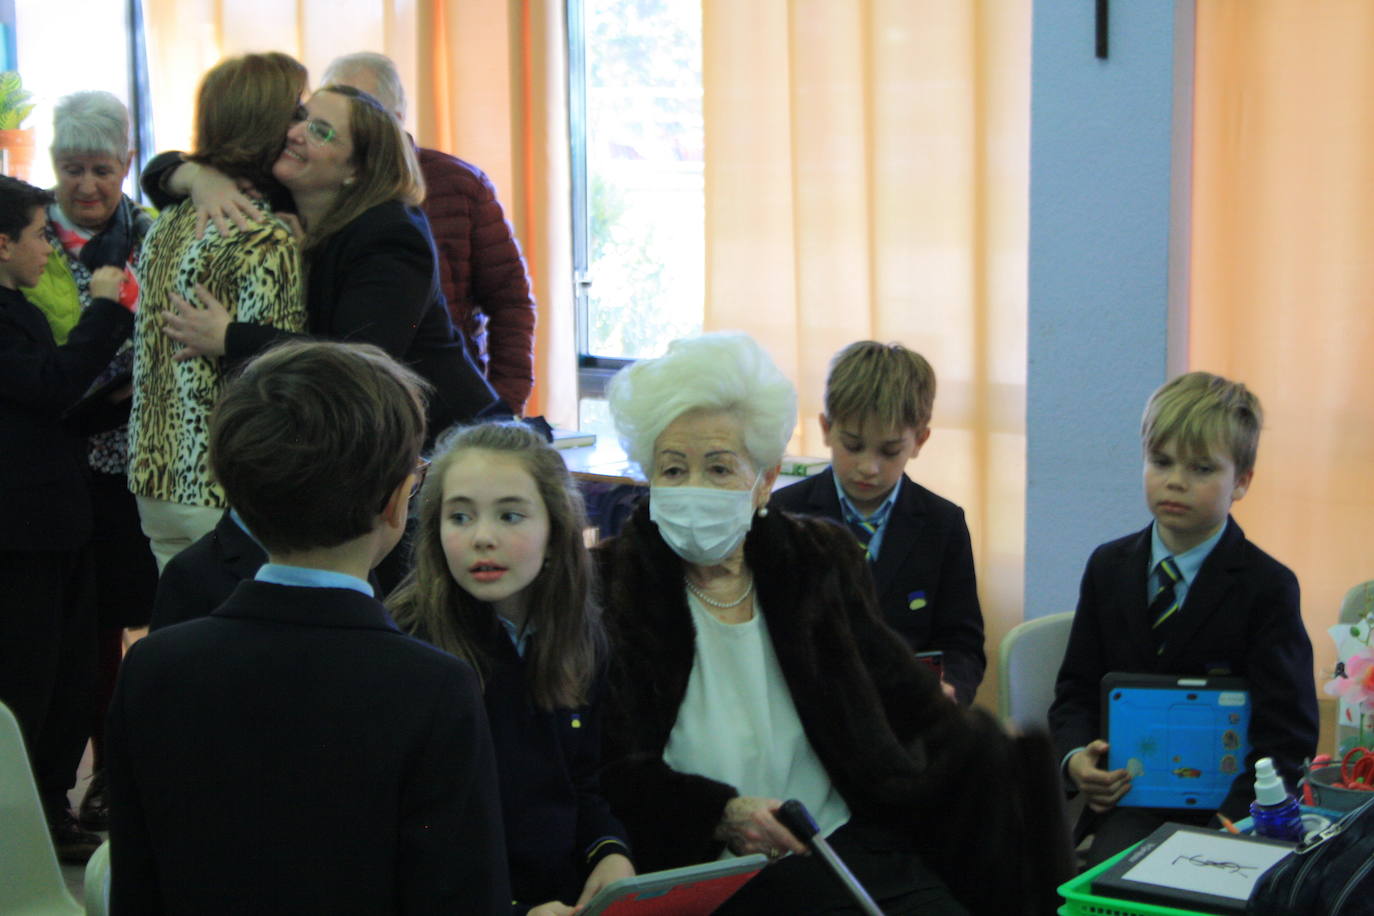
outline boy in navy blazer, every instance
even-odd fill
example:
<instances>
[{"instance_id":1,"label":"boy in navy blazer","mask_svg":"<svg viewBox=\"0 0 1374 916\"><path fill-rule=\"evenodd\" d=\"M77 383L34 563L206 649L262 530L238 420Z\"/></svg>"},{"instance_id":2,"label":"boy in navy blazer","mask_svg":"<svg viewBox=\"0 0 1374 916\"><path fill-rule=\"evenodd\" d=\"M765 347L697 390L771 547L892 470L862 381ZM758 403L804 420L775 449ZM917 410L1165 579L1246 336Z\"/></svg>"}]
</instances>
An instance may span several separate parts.
<instances>
[{"instance_id":1,"label":"boy in navy blazer","mask_svg":"<svg viewBox=\"0 0 1374 916\"><path fill-rule=\"evenodd\" d=\"M1253 765L1259 757L1271 756L1292 791L1304 760L1315 753L1318 725L1311 644L1300 614L1298 582L1292 572L1248 541L1229 513L1232 502L1243 497L1252 482L1262 418L1259 400L1242 384L1202 372L1191 372L1166 383L1149 399L1142 422L1145 497L1154 522L1143 530L1098 547L1089 559L1049 719L1070 786L1084 794L1087 804L1082 832L1094 832L1087 864L1100 862L1145 836L1166 820L1208 824L1216 813L1117 806L1132 784L1127 769L1104 770L1108 746L1101 736L1100 681L1109 672L1246 677L1252 702L1249 739L1252 750L1218 811L1235 821L1247 816L1253 796Z\"/></svg>"},{"instance_id":2,"label":"boy in navy blazer","mask_svg":"<svg viewBox=\"0 0 1374 916\"><path fill-rule=\"evenodd\" d=\"M52 252L45 234L50 194L12 177L0 176L0 441L5 445L0 471L0 588L5 607L0 616L0 700L11 708L21 726L57 853L66 862L84 862L99 845L100 837L79 829L66 801L88 737L96 668L96 619L88 591L87 545L92 529L84 438L63 420L131 332L133 316L119 301L124 272L109 266L92 274L92 302L60 347L43 313L20 293L18 287L36 285Z\"/></svg>"},{"instance_id":3,"label":"boy in navy blazer","mask_svg":"<svg viewBox=\"0 0 1374 916\"><path fill-rule=\"evenodd\" d=\"M425 434L423 381L373 346L294 341L264 353L228 386L210 421L210 461L229 499L268 552L268 562L209 616L166 627L135 644L124 661L107 722L107 770L111 803L111 912L509 913L510 899L492 747L476 675L467 664L399 632L366 580L370 571L402 537Z\"/></svg>"},{"instance_id":4,"label":"boy in navy blazer","mask_svg":"<svg viewBox=\"0 0 1374 916\"><path fill-rule=\"evenodd\" d=\"M820 423L832 455L831 468L775 492L771 504L786 511L829 517L848 525L870 560L879 605L886 619L917 652L940 651L945 692L967 706L973 699L985 669L983 621L977 592L970 537L962 508L907 478L905 469L927 440L936 387L934 370L920 354L899 345L862 340L845 348L832 360Z\"/></svg>"}]
</instances>

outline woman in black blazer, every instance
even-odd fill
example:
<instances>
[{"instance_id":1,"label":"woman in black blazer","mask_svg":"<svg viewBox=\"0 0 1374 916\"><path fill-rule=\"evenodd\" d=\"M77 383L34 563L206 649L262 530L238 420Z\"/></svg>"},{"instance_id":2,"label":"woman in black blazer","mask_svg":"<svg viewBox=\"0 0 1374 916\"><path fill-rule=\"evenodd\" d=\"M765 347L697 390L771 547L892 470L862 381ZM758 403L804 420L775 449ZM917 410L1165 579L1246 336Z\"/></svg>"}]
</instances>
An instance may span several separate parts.
<instances>
[{"instance_id":1,"label":"woman in black blazer","mask_svg":"<svg viewBox=\"0 0 1374 916\"><path fill-rule=\"evenodd\" d=\"M329 85L316 93L300 108L272 174L291 194L303 233L303 253L307 275L307 328L313 336L375 344L409 365L434 386L429 406L430 441L448 426L480 416L509 415L468 354L451 323L439 285L437 259L427 220L418 206L425 191L413 148L397 119L370 96L350 87ZM285 335L274 329L231 322L213 298L200 291L200 308L184 305L166 323L166 333L183 344L182 358L223 354L231 360L243 360ZM171 191L192 191L217 177L182 165L169 182Z\"/></svg>"}]
</instances>

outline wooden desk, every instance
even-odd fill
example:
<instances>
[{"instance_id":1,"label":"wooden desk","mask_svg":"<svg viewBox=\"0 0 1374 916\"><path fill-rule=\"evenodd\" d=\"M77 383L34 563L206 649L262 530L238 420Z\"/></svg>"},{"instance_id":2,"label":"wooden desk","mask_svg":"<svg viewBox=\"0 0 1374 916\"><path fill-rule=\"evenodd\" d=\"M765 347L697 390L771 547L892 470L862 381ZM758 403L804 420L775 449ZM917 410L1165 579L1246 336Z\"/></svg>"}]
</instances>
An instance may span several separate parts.
<instances>
[{"instance_id":1,"label":"wooden desk","mask_svg":"<svg viewBox=\"0 0 1374 916\"><path fill-rule=\"evenodd\" d=\"M618 443L600 438L596 444L558 450L574 479L591 482L609 484L642 485L643 481L638 480L632 476L631 464Z\"/></svg>"}]
</instances>

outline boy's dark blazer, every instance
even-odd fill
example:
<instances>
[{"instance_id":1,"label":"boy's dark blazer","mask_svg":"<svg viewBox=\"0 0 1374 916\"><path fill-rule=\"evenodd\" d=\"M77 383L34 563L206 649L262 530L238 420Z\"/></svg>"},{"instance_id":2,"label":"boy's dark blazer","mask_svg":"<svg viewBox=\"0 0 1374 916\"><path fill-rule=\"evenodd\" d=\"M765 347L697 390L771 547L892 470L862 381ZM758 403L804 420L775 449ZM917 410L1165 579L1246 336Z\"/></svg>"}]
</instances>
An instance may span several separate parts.
<instances>
[{"instance_id":1,"label":"boy's dark blazer","mask_svg":"<svg viewBox=\"0 0 1374 916\"><path fill-rule=\"evenodd\" d=\"M1252 702L1248 771L1239 775L1219 811L1233 819L1246 818L1253 795L1253 765L1260 756L1271 756L1291 788L1296 784L1303 760L1315 754L1318 726L1311 643L1300 614L1298 581L1291 571L1248 541L1239 525L1229 518L1224 533L1189 587L1163 655L1157 655L1147 615L1146 595L1152 542L1150 528L1099 546L1090 557L1082 581L1080 597L1048 720L1060 757L1101 737L1100 680L1108 672L1235 675L1248 679Z\"/></svg>"},{"instance_id":2,"label":"boy's dark blazer","mask_svg":"<svg viewBox=\"0 0 1374 916\"><path fill-rule=\"evenodd\" d=\"M215 527L171 559L164 568L159 578L149 630L156 630L176 623L207 616L226 601L242 581L251 580L268 560L266 552L231 518L230 510L226 510ZM375 570L368 577L376 595L383 595Z\"/></svg>"},{"instance_id":3,"label":"boy's dark blazer","mask_svg":"<svg viewBox=\"0 0 1374 916\"><path fill-rule=\"evenodd\" d=\"M883 536L877 562L872 566L878 605L889 625L899 631L915 651L942 650L946 681L955 687L960 703L971 704L986 667L983 623L977 591L970 537L962 508L904 477ZM772 506L798 514L818 515L844 522L832 469L828 469L772 493ZM924 606L913 611L911 602L924 600Z\"/></svg>"},{"instance_id":4,"label":"boy's dark blazer","mask_svg":"<svg viewBox=\"0 0 1374 916\"><path fill-rule=\"evenodd\" d=\"M67 343L58 347L45 315L17 291L0 287L0 439L5 454L0 469L0 550L72 550L82 545L91 534L91 506L86 481L85 440L61 421L63 412L77 402L95 377L103 370L132 328L133 315L111 300L95 299L71 331Z\"/></svg>"},{"instance_id":5,"label":"boy's dark blazer","mask_svg":"<svg viewBox=\"0 0 1374 916\"><path fill-rule=\"evenodd\" d=\"M208 615L231 595L240 582L253 578L267 559L266 553L233 519L227 509L213 529L171 559L164 568L159 579L150 624L152 630Z\"/></svg>"},{"instance_id":6,"label":"boy's dark blazer","mask_svg":"<svg viewBox=\"0 0 1374 916\"><path fill-rule=\"evenodd\" d=\"M112 912L453 913L510 914L504 839L490 734L476 677L469 665L399 632L380 603L351 589L297 588L249 580L210 616L153 633L135 645L124 660L108 719L106 761L111 796Z\"/></svg>"}]
</instances>

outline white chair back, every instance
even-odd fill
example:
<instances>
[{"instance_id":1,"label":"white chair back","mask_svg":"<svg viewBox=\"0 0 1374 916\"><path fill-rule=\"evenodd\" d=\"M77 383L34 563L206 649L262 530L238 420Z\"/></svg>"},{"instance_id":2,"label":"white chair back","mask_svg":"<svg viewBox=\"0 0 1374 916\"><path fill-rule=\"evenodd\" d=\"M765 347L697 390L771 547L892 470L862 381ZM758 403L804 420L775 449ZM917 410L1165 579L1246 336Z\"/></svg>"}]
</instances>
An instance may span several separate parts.
<instances>
[{"instance_id":1,"label":"white chair back","mask_svg":"<svg viewBox=\"0 0 1374 916\"><path fill-rule=\"evenodd\" d=\"M1022 623L1013 628L1002 641L999 652L999 712L1003 721L1024 730L1033 728L1047 729L1047 712L1053 700L1055 681L1065 653L1073 617L1072 611L1036 618Z\"/></svg>"},{"instance_id":2,"label":"white chair back","mask_svg":"<svg viewBox=\"0 0 1374 916\"><path fill-rule=\"evenodd\" d=\"M84 877L85 916L108 916L110 896L110 846L108 838L97 849L87 864Z\"/></svg>"},{"instance_id":3,"label":"white chair back","mask_svg":"<svg viewBox=\"0 0 1374 916\"><path fill-rule=\"evenodd\" d=\"M83 909L67 890L54 850L17 720L9 708L0 702L0 912L9 916L25 916L41 914L81 914Z\"/></svg>"}]
</instances>

